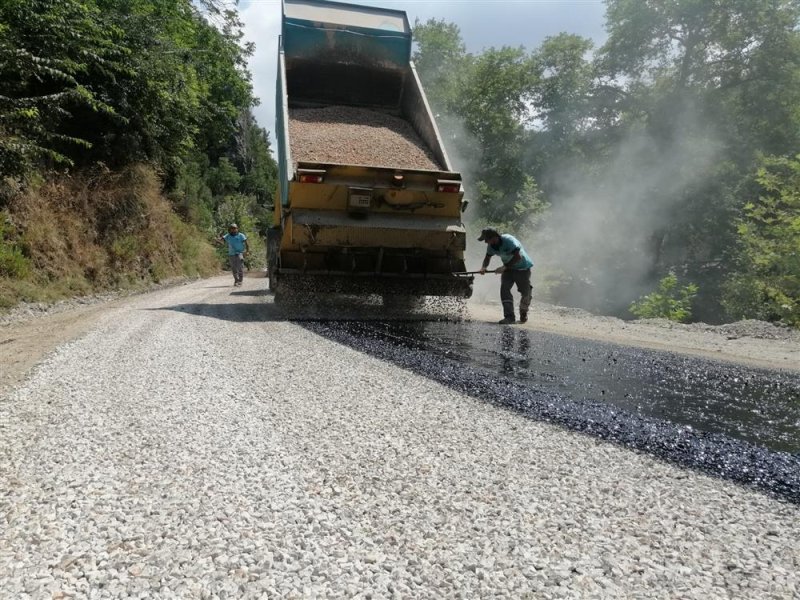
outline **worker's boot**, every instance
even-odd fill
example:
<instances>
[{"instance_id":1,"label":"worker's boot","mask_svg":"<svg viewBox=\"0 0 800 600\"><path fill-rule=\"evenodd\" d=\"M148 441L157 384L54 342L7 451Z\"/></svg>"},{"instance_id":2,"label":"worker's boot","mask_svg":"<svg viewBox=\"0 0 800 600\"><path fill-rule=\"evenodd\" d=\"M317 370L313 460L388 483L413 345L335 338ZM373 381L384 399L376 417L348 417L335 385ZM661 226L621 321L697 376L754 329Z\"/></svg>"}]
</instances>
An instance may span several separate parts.
<instances>
[{"instance_id":1,"label":"worker's boot","mask_svg":"<svg viewBox=\"0 0 800 600\"><path fill-rule=\"evenodd\" d=\"M513 316L507 316L503 318L505 319L499 320L499 324L505 325L510 324L514 324L515 322L515 317Z\"/></svg>"},{"instance_id":2,"label":"worker's boot","mask_svg":"<svg viewBox=\"0 0 800 600\"><path fill-rule=\"evenodd\" d=\"M519 322L522 323L526 323L528 319L528 315L527 311L520 311L520 315Z\"/></svg>"}]
</instances>

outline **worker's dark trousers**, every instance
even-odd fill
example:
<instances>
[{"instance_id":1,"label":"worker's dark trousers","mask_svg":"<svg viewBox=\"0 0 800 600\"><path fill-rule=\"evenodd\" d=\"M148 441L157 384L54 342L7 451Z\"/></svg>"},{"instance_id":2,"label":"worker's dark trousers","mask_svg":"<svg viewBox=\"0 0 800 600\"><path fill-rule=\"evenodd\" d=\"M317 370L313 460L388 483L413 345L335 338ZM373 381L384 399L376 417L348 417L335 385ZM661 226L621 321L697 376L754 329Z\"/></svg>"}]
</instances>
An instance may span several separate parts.
<instances>
[{"instance_id":1,"label":"worker's dark trousers","mask_svg":"<svg viewBox=\"0 0 800 600\"><path fill-rule=\"evenodd\" d=\"M511 318L515 318L514 307L514 302L511 291L515 283L521 295L520 308L520 312L527 312L532 298L531 269L519 270L509 269L502 272L501 277L501 288L500 292L502 305L503 305L504 317Z\"/></svg>"},{"instance_id":2,"label":"worker's dark trousers","mask_svg":"<svg viewBox=\"0 0 800 600\"><path fill-rule=\"evenodd\" d=\"M229 260L231 268L235 283L240 284L243 279L243 269L244 263L243 258L243 254L239 253L233 255L229 255Z\"/></svg>"}]
</instances>

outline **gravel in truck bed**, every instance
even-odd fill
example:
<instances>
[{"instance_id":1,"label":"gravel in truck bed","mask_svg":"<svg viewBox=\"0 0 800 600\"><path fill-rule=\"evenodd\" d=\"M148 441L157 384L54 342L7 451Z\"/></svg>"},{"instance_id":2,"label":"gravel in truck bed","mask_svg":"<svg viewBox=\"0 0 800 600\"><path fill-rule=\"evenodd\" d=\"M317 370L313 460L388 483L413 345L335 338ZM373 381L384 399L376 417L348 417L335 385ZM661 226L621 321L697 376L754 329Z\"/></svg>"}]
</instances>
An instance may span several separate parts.
<instances>
[{"instance_id":1,"label":"gravel in truck bed","mask_svg":"<svg viewBox=\"0 0 800 600\"><path fill-rule=\"evenodd\" d=\"M442 167L410 124L401 118L381 112L361 108L341 106L332 106L321 108L289 109L289 134L292 156L295 166L298 161L383 166L404 169L440 170Z\"/></svg>"}]
</instances>

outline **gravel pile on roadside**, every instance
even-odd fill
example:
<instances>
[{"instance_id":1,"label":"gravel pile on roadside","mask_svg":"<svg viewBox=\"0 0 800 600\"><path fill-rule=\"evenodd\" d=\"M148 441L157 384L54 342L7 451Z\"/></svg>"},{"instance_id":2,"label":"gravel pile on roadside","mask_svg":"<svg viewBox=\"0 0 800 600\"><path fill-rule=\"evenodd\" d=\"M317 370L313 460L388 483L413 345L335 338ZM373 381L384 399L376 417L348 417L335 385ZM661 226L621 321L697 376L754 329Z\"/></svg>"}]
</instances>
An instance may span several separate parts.
<instances>
[{"instance_id":1,"label":"gravel pile on roadside","mask_svg":"<svg viewBox=\"0 0 800 600\"><path fill-rule=\"evenodd\" d=\"M272 306L253 292L264 280L245 280L244 289L219 288L227 277L139 297L102 319L93 333L57 351L22 388L0 402L0 587L9 598L93 597L226 598L620 598L790 598L800 591L800 514L798 507L601 442L527 419L455 392L419 376L317 336L296 325L275 320Z\"/></svg>"},{"instance_id":2,"label":"gravel pile on roadside","mask_svg":"<svg viewBox=\"0 0 800 600\"><path fill-rule=\"evenodd\" d=\"M718 326L714 329L731 339L742 337L750 337L762 339L789 340L800 342L800 331L792 329L785 325L775 324L757 320L746 320Z\"/></svg>"},{"instance_id":3,"label":"gravel pile on roadside","mask_svg":"<svg viewBox=\"0 0 800 600\"><path fill-rule=\"evenodd\" d=\"M556 305L534 301L531 306L533 312L551 314L556 316L586 321L588 323L602 323L615 324L619 326L642 326L677 331L710 333L733 339L748 337L756 339L786 341L800 343L800 331L783 324L750 319L719 325L710 325L706 323L680 323L664 318L656 318L636 319L628 321L611 316L596 315L583 309Z\"/></svg>"},{"instance_id":4,"label":"gravel pile on roadside","mask_svg":"<svg viewBox=\"0 0 800 600\"><path fill-rule=\"evenodd\" d=\"M658 327L667 329L713 333L723 336L729 339L736 339L744 337L749 337L758 339L777 340L800 342L800 332L782 324L778 324L757 320L744 320L721 325L711 325L704 323L693 323L689 324L679 323L662 318L654 318L652 319L641 319L633 321L631 323Z\"/></svg>"},{"instance_id":5,"label":"gravel pile on roadside","mask_svg":"<svg viewBox=\"0 0 800 600\"><path fill-rule=\"evenodd\" d=\"M300 161L380 166L403 169L420 169L437 170L441 169L432 153L407 121L389 114L361 108L341 106L333 106L324 108L302 109L289 109L289 135L293 162Z\"/></svg>"}]
</instances>

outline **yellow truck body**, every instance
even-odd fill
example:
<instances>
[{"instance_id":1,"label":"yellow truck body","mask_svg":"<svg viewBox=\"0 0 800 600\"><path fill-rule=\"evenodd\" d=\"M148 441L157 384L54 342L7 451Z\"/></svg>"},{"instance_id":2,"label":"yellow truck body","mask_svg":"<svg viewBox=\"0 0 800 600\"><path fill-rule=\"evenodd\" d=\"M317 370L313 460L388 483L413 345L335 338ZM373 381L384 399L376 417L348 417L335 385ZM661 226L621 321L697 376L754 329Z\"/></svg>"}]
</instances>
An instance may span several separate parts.
<instances>
[{"instance_id":1,"label":"yellow truck body","mask_svg":"<svg viewBox=\"0 0 800 600\"><path fill-rule=\"evenodd\" d=\"M285 0L278 65L276 128L280 177L274 218L275 226L268 233L268 268L271 288L277 293L293 291L308 293L377 293L385 296L470 296L473 279L453 274L465 271L466 232L460 217L465 206L461 175L452 169L410 56L411 32L404 12L316 0ZM317 148L307 142L301 146L295 116L304 110L346 106L408 123L411 134L379 128L355 129L360 124L331 122L305 124L303 130L314 135L318 128L333 128L334 136L326 138L329 147ZM402 160L373 159L371 143L376 148L390 134L403 143L416 144L430 159L430 163L407 164ZM336 138L337 129L357 132L351 141ZM338 145L350 149L338 155ZM368 131L369 137L358 137L360 131ZM353 161L353 145L360 160Z\"/></svg>"}]
</instances>

